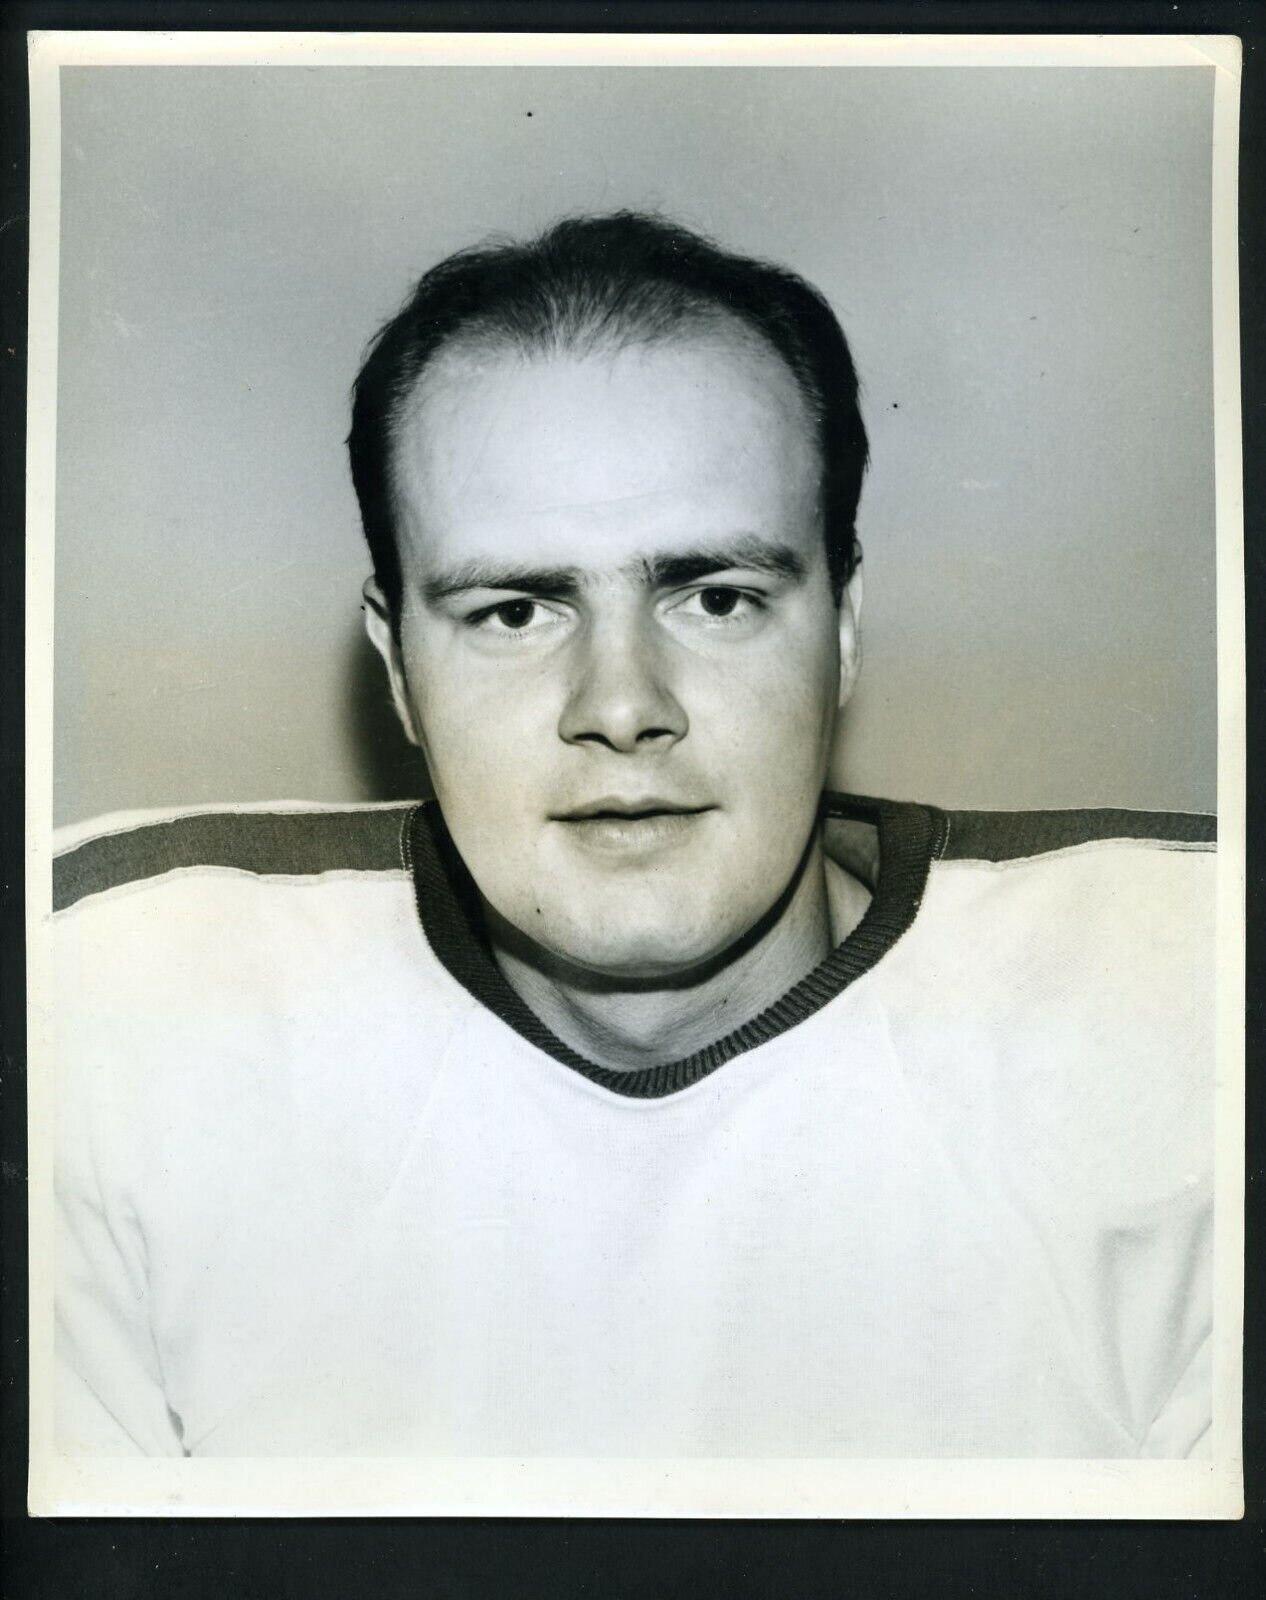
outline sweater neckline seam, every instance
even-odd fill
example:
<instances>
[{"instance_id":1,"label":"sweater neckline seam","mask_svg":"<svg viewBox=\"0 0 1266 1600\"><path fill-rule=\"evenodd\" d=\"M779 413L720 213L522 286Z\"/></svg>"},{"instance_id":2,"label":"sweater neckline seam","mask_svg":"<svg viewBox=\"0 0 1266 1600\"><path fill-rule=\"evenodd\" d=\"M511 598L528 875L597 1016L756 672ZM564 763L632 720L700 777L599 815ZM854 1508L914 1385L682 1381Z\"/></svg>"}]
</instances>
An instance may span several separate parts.
<instances>
[{"instance_id":1,"label":"sweater neckline seam","mask_svg":"<svg viewBox=\"0 0 1266 1600\"><path fill-rule=\"evenodd\" d=\"M712 1043L677 1060L631 1070L611 1069L590 1060L563 1042L532 1012L503 975L482 933L477 891L453 844L436 801L424 801L411 808L403 819L400 838L402 863L411 877L419 925L436 959L471 997L529 1044L619 1098L657 1099L670 1097L708 1077L730 1061L794 1029L871 971L908 929L918 914L931 865L945 847L947 817L932 807L828 792L823 798L819 826L834 820L858 820L875 825L879 836L879 871L870 904L855 928L814 967L761 1013Z\"/></svg>"}]
</instances>

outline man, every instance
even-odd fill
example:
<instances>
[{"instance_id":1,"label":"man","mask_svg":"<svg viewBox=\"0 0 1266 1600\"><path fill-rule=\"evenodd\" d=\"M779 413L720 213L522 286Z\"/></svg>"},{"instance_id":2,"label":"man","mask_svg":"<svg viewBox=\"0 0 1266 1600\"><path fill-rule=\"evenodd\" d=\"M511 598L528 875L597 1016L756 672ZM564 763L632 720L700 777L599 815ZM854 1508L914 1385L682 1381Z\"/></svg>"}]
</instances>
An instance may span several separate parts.
<instances>
[{"instance_id":1,"label":"man","mask_svg":"<svg viewBox=\"0 0 1266 1600\"><path fill-rule=\"evenodd\" d=\"M67 1451L229 1454L712 1456L1180 1456L1208 1448L1212 905L1210 820L1115 812L975 816L822 793L837 715L857 675L860 578L854 521L867 449L849 350L829 308L803 281L656 220L623 214L564 222L535 242L466 252L435 267L374 344L358 380L349 450L375 574L366 586L367 621L406 732L424 753L437 802L402 808L202 813L104 833L59 860L62 1033L61 1438Z\"/></svg>"}]
</instances>

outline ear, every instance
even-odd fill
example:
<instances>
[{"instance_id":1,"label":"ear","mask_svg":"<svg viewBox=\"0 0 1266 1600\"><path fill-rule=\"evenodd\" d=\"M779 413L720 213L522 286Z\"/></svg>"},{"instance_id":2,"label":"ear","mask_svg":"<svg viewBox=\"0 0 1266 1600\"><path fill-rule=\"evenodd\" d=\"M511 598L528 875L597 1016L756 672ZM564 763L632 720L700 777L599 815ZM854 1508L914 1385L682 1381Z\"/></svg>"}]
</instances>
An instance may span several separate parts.
<instances>
[{"instance_id":1,"label":"ear","mask_svg":"<svg viewBox=\"0 0 1266 1600\"><path fill-rule=\"evenodd\" d=\"M843 707L852 695L860 672L862 658L859 622L864 588L860 562L842 594L839 611L840 673L839 706Z\"/></svg>"},{"instance_id":2,"label":"ear","mask_svg":"<svg viewBox=\"0 0 1266 1600\"><path fill-rule=\"evenodd\" d=\"M366 632L370 641L381 657L386 668L394 707L406 737L414 746L421 743L409 695L400 649L392 625L390 609L376 579L372 576L365 581L362 589Z\"/></svg>"}]
</instances>

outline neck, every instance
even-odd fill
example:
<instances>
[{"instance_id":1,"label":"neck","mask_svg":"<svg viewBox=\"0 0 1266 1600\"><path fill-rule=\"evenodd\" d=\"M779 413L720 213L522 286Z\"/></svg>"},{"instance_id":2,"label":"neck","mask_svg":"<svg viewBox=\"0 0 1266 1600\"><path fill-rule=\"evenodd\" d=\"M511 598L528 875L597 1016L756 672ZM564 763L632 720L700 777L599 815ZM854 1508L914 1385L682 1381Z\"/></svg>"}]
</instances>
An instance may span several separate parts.
<instances>
[{"instance_id":1,"label":"neck","mask_svg":"<svg viewBox=\"0 0 1266 1600\"><path fill-rule=\"evenodd\" d=\"M543 951L517 937L494 917L487 919L494 955L507 981L542 1022L566 1044L597 1064L616 1070L635 1070L685 1057L728 1034L770 1006L819 963L857 925L870 898L863 886L825 858L816 837L768 925L742 941L731 956L663 987L601 983L590 973L570 973Z\"/></svg>"}]
</instances>

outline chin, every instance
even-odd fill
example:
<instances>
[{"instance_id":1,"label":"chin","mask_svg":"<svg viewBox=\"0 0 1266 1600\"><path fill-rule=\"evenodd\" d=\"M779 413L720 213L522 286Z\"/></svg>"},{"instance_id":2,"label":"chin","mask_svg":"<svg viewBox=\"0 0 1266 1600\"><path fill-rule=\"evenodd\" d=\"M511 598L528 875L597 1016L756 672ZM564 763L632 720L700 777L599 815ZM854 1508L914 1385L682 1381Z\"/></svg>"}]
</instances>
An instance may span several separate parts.
<instances>
[{"instance_id":1,"label":"chin","mask_svg":"<svg viewBox=\"0 0 1266 1600\"><path fill-rule=\"evenodd\" d=\"M716 961L742 936L743 928L725 929L683 926L679 909L659 919L640 919L620 927L583 927L571 923L558 929L555 937L537 938L561 959L584 972L616 982L643 983L684 978Z\"/></svg>"}]
</instances>

